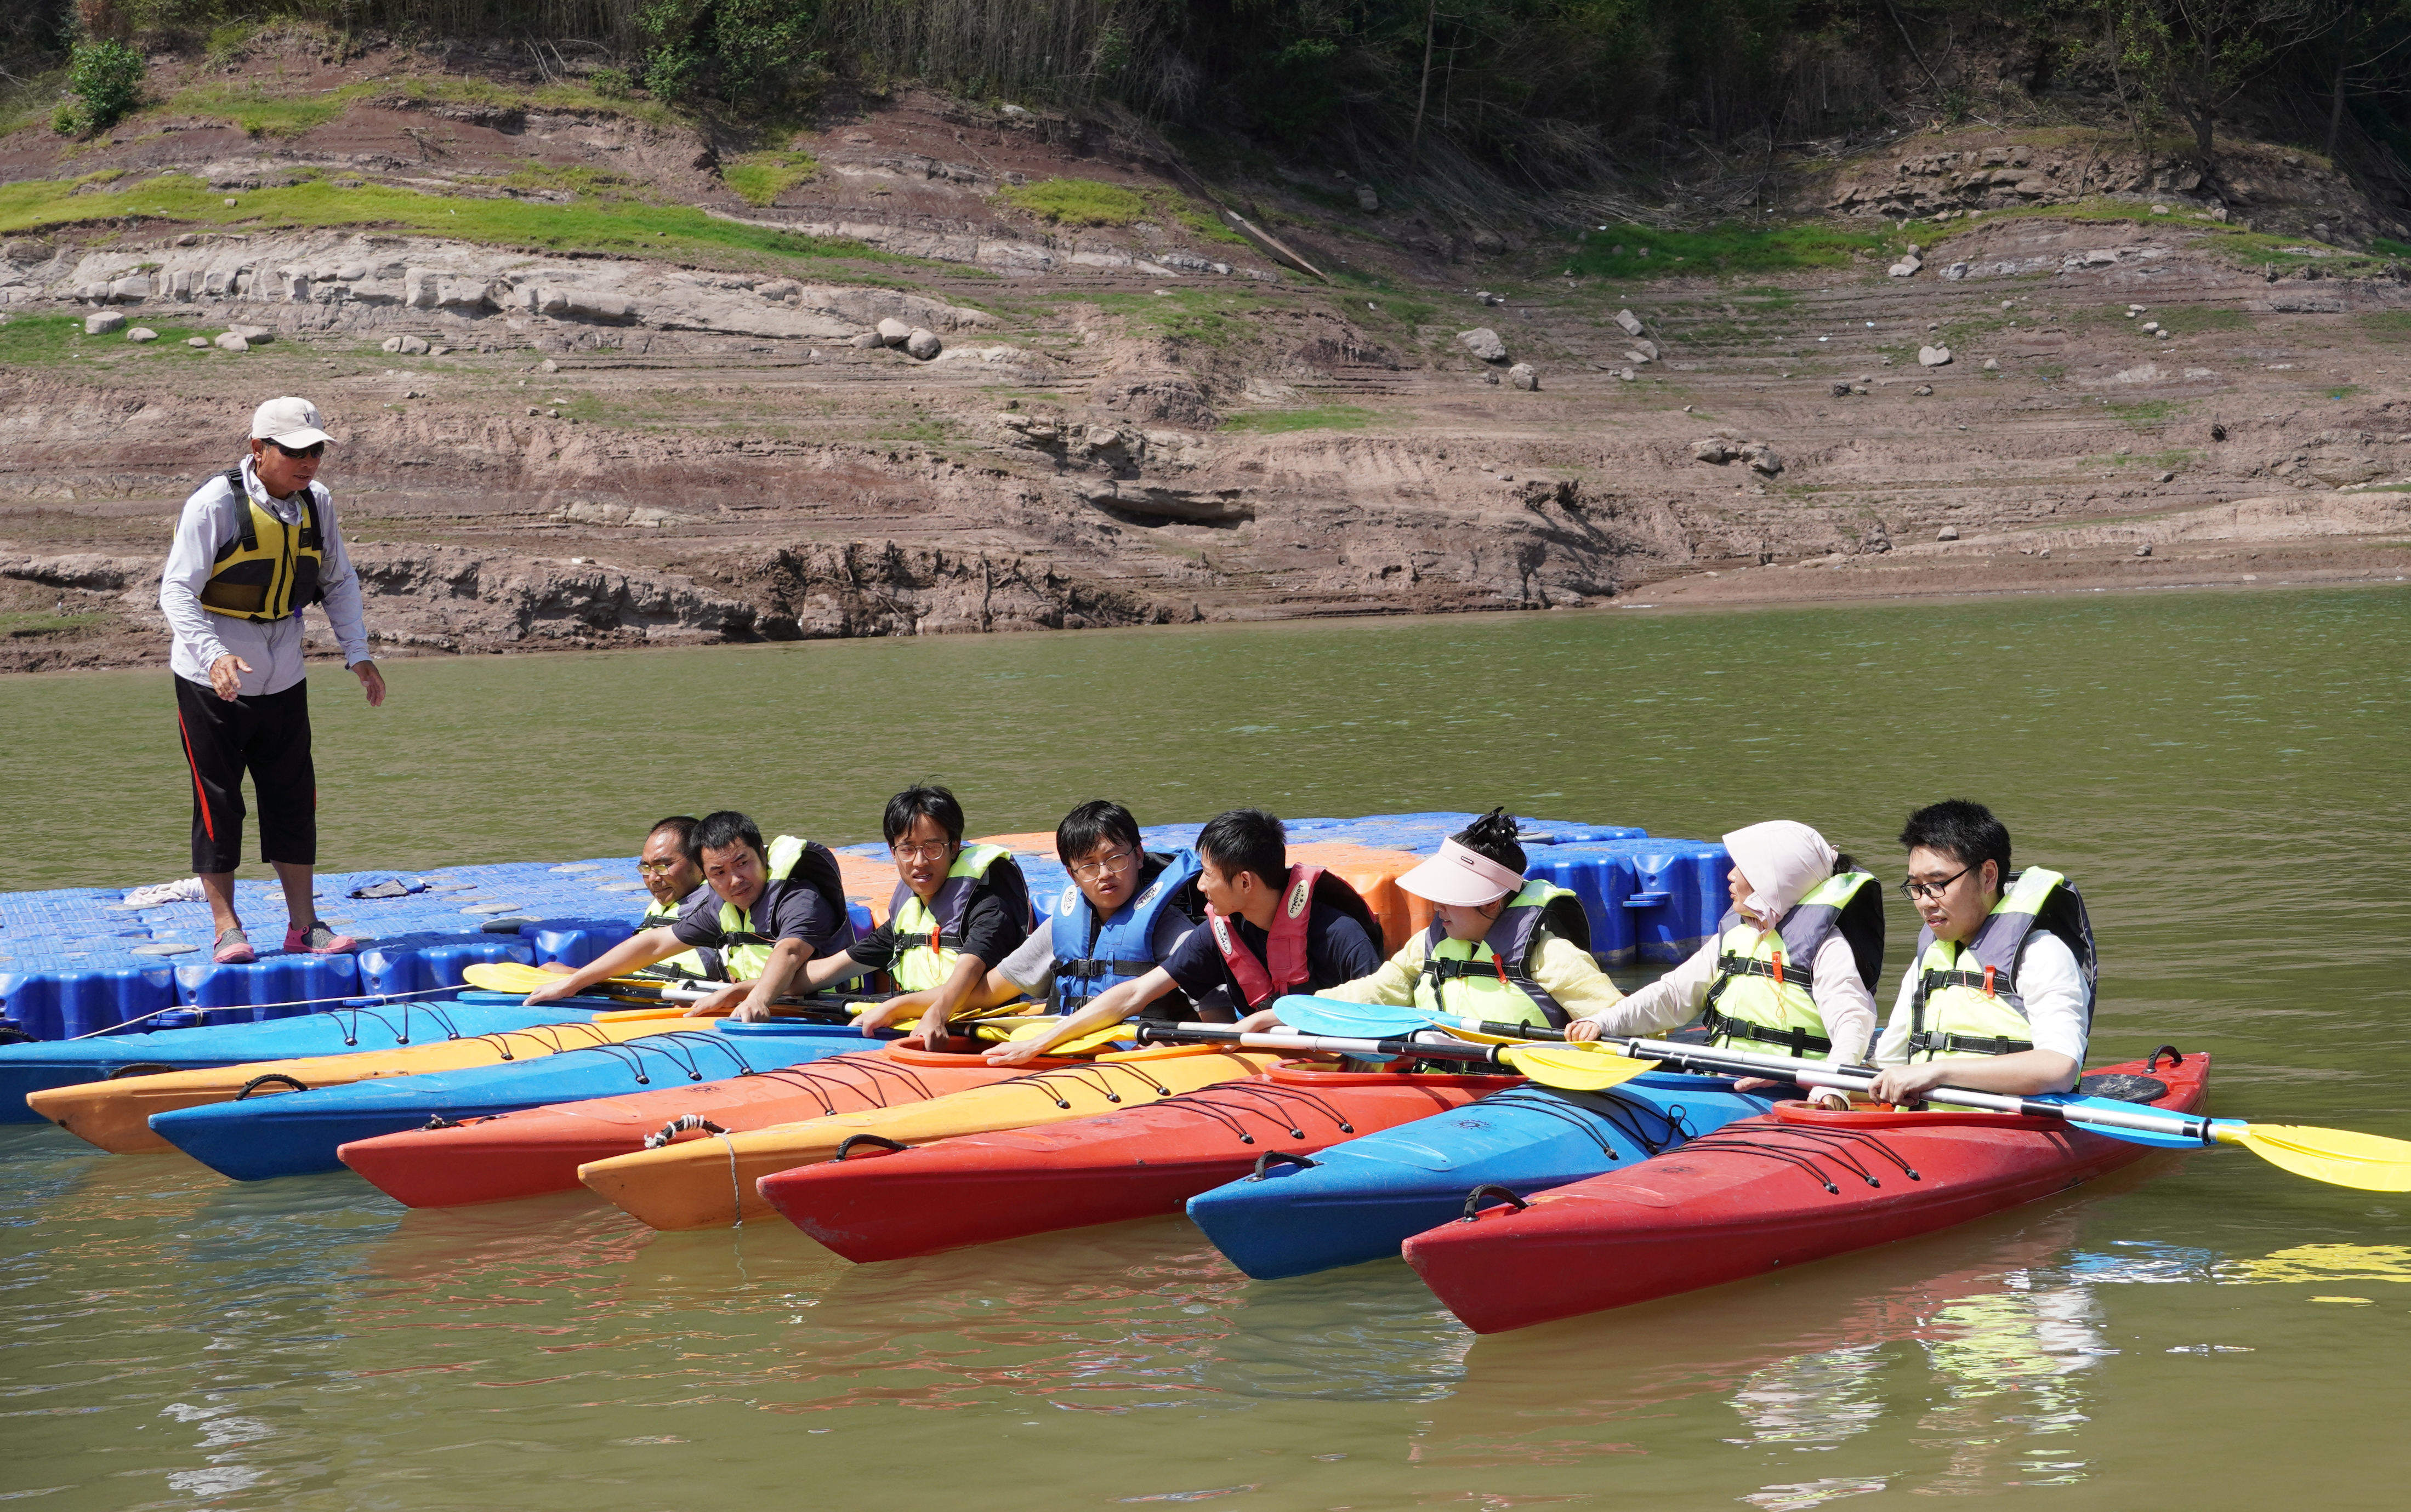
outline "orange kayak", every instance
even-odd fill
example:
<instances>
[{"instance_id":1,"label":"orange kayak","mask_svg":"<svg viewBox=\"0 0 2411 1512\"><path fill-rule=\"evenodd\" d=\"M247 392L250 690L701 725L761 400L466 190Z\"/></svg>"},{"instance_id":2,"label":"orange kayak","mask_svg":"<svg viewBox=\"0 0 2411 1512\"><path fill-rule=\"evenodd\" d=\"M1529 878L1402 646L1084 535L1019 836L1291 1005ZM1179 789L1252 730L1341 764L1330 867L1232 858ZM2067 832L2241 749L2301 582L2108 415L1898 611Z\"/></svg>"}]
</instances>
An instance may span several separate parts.
<instances>
[{"instance_id":1,"label":"orange kayak","mask_svg":"<svg viewBox=\"0 0 2411 1512\"><path fill-rule=\"evenodd\" d=\"M1052 1068L904 1106L846 1112L747 1132L704 1136L584 1165L578 1180L655 1229L684 1229L728 1225L743 1217L767 1217L773 1210L755 1188L760 1177L849 1152L849 1143L874 1148L918 1144L953 1136L1054 1124L1139 1106L1223 1082L1257 1075L1282 1057L1275 1052L1234 1051L1201 1045L1135 1051L1071 1066Z\"/></svg>"}]
</instances>

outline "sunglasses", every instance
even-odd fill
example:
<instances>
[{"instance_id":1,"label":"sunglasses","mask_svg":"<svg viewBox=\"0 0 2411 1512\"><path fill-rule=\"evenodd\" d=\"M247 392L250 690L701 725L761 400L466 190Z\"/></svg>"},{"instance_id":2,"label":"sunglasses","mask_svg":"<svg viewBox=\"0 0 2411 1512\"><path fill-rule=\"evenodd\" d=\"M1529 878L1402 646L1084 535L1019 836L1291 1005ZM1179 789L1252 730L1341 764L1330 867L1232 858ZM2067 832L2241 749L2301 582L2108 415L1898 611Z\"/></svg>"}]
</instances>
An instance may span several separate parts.
<instances>
[{"instance_id":1,"label":"sunglasses","mask_svg":"<svg viewBox=\"0 0 2411 1512\"><path fill-rule=\"evenodd\" d=\"M327 444L323 442L298 449L286 446L282 443L271 440L269 443L287 458L296 459L323 458Z\"/></svg>"}]
</instances>

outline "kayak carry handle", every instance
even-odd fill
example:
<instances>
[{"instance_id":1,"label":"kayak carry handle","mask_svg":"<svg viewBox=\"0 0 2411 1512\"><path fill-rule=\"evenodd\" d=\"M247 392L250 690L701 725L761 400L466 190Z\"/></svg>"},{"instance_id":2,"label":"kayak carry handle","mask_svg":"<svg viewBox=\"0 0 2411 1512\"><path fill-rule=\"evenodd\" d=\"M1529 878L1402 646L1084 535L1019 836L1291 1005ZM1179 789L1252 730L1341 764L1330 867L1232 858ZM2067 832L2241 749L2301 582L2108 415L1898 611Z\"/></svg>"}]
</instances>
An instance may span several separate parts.
<instances>
[{"instance_id":1,"label":"kayak carry handle","mask_svg":"<svg viewBox=\"0 0 2411 1512\"><path fill-rule=\"evenodd\" d=\"M1484 1184L1472 1189L1466 1199L1460 1222L1472 1223L1476 1220L1485 1196L1501 1197L1517 1211L1527 1209L1530 1205L1528 1201L1507 1186L1497 1184Z\"/></svg>"},{"instance_id":2,"label":"kayak carry handle","mask_svg":"<svg viewBox=\"0 0 2411 1512\"><path fill-rule=\"evenodd\" d=\"M1253 1182L1260 1182L1265 1179L1269 1169L1276 1164L1290 1164L1302 1170L1317 1167L1320 1163L1304 1155L1286 1151L1274 1151L1265 1153L1258 1156L1251 1173L1247 1179Z\"/></svg>"},{"instance_id":3,"label":"kayak carry handle","mask_svg":"<svg viewBox=\"0 0 2411 1512\"><path fill-rule=\"evenodd\" d=\"M2184 1064L2185 1056L2174 1044L2163 1044L2155 1049L2147 1059L2147 1072L2156 1070L2161 1054L2169 1055L2170 1067L2179 1067Z\"/></svg>"},{"instance_id":4,"label":"kayak carry handle","mask_svg":"<svg viewBox=\"0 0 2411 1512\"><path fill-rule=\"evenodd\" d=\"M665 1147L681 1132L697 1130L713 1135L723 1135L728 1131L701 1114L687 1114L672 1120L656 1132L646 1137L643 1147L649 1151Z\"/></svg>"},{"instance_id":5,"label":"kayak carry handle","mask_svg":"<svg viewBox=\"0 0 2411 1512\"><path fill-rule=\"evenodd\" d=\"M270 1072L254 1078L243 1084L231 1100L238 1101L244 1100L256 1090L267 1084L281 1083L298 1092L310 1090L306 1084L295 1077L283 1073Z\"/></svg>"},{"instance_id":6,"label":"kayak carry handle","mask_svg":"<svg viewBox=\"0 0 2411 1512\"><path fill-rule=\"evenodd\" d=\"M859 1144L868 1144L892 1152L900 1153L910 1148L906 1143L873 1134L861 1133L849 1136L841 1141L832 1158L831 1163L841 1163L847 1160L853 1149Z\"/></svg>"},{"instance_id":7,"label":"kayak carry handle","mask_svg":"<svg viewBox=\"0 0 2411 1512\"><path fill-rule=\"evenodd\" d=\"M103 1079L111 1081L132 1077L171 1073L182 1069L165 1063L148 1062L139 1062L129 1064L112 1070Z\"/></svg>"}]
</instances>

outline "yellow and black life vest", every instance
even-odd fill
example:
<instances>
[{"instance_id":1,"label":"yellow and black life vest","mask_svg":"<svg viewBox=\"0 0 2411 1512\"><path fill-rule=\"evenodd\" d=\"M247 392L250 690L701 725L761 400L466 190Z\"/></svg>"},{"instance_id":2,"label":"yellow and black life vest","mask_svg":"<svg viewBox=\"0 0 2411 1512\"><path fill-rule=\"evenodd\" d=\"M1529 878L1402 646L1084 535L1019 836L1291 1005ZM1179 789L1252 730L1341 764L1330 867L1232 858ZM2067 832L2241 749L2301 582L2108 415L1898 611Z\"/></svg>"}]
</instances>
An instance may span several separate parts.
<instances>
[{"instance_id":1,"label":"yellow and black life vest","mask_svg":"<svg viewBox=\"0 0 2411 1512\"><path fill-rule=\"evenodd\" d=\"M927 903L899 880L890 902L890 930L896 939L914 941L898 953L887 968L900 993L923 991L942 985L951 975L958 957L970 906L998 865L1018 873L1007 849L993 845L971 845L960 850L934 898Z\"/></svg>"},{"instance_id":2,"label":"yellow and black life vest","mask_svg":"<svg viewBox=\"0 0 2411 1512\"><path fill-rule=\"evenodd\" d=\"M1468 942L1449 937L1436 921L1425 933L1426 956L1413 989L1416 1005L1430 1011L1486 1021L1566 1026L1571 1015L1529 973L1543 929L1587 952L1590 940L1588 920L1575 894L1542 880L1529 880L1510 901L1483 940Z\"/></svg>"},{"instance_id":3,"label":"yellow and black life vest","mask_svg":"<svg viewBox=\"0 0 2411 1512\"><path fill-rule=\"evenodd\" d=\"M777 944L776 938L757 931L753 918L776 886L791 881L814 889L830 904L841 924L839 940L832 950L841 950L855 940L835 854L819 842L783 835L770 840L765 856L766 888L752 910L723 901L718 919L723 938L721 952L729 981L757 980L766 968Z\"/></svg>"},{"instance_id":4,"label":"yellow and black life vest","mask_svg":"<svg viewBox=\"0 0 2411 1512\"><path fill-rule=\"evenodd\" d=\"M2014 973L2018 953L2028 936L2038 927L2056 936L2072 951L2084 984L2087 1024L2093 1011L2097 967L2093 934L2081 895L2064 875L2035 866L2017 873L1972 939L1962 944L1939 941L1929 928L1921 935L1908 1047L1912 1060L2010 1054L2033 1049L2031 1025Z\"/></svg>"},{"instance_id":5,"label":"yellow and black life vest","mask_svg":"<svg viewBox=\"0 0 2411 1512\"><path fill-rule=\"evenodd\" d=\"M640 969L635 974L674 981L727 981L727 975L720 950L697 946ZM656 902L650 904L636 926L639 932L674 923L693 895L668 906Z\"/></svg>"},{"instance_id":6,"label":"yellow and black life vest","mask_svg":"<svg viewBox=\"0 0 2411 1512\"><path fill-rule=\"evenodd\" d=\"M1881 894L1871 874L1853 870L1827 879L1784 914L1775 929L1761 929L1729 909L1720 923L1716 974L1708 992L1702 1018L1715 1044L1730 1046L1740 1040L1776 1045L1793 1056L1830 1054L1833 1046L1813 995L1813 963L1827 939L1838 929L1851 946L1856 970L1872 992L1880 973L1885 945Z\"/></svg>"},{"instance_id":7,"label":"yellow and black life vest","mask_svg":"<svg viewBox=\"0 0 2411 1512\"><path fill-rule=\"evenodd\" d=\"M290 526L251 497L241 468L229 469L223 476L243 506L240 534L216 551L212 574L198 596L203 607L215 614L257 620L282 619L321 600L324 542L315 487L305 487L300 494L301 520Z\"/></svg>"}]
</instances>

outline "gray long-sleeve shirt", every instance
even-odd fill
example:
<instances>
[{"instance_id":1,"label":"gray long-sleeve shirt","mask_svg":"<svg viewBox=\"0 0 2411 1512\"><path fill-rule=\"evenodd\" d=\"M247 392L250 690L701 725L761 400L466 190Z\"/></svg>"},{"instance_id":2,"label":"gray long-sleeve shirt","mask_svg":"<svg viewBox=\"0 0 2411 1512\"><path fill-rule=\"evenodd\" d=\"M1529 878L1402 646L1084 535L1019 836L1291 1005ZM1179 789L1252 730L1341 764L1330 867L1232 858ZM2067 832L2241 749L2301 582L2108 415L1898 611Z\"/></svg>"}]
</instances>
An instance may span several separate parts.
<instances>
[{"instance_id":1,"label":"gray long-sleeve shirt","mask_svg":"<svg viewBox=\"0 0 2411 1512\"><path fill-rule=\"evenodd\" d=\"M254 669L241 679L241 694L253 697L281 691L304 679L303 628L300 610L278 621L257 620L212 613L200 603L199 595L211 576L219 550L240 536L249 501L255 501L289 526L304 517L300 502L270 497L246 458L240 468L244 489L234 489L221 472L205 482L184 502L163 574L159 602L174 635L170 670L186 680L208 686L210 666L222 655L235 654ZM328 489L313 482L322 538L321 603L347 666L371 659L363 618L361 589L338 530Z\"/></svg>"}]
</instances>

